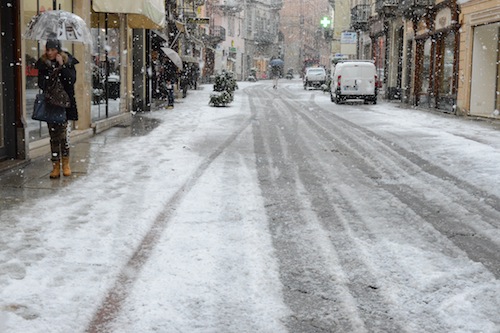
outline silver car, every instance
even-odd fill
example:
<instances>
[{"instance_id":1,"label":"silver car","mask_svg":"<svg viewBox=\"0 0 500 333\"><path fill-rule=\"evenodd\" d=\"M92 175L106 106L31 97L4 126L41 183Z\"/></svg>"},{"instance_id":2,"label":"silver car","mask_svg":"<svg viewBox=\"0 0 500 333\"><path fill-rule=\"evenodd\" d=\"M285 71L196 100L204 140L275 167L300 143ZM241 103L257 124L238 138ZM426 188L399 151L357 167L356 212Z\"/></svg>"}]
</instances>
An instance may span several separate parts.
<instances>
[{"instance_id":1,"label":"silver car","mask_svg":"<svg viewBox=\"0 0 500 333\"><path fill-rule=\"evenodd\" d=\"M324 68L320 67L308 67L310 68L306 68L306 70L304 78L304 90L308 89L309 87L320 88L322 85L326 83L326 72Z\"/></svg>"}]
</instances>

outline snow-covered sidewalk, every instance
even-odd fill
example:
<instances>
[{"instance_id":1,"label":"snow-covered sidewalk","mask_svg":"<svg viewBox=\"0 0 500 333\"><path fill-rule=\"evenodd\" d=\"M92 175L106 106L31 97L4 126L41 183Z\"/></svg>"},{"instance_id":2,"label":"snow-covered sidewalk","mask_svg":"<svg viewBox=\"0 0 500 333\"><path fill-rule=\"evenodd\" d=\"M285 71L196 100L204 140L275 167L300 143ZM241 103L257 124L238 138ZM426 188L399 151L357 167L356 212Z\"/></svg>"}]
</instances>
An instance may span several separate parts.
<instances>
[{"instance_id":1,"label":"snow-covered sidewalk","mask_svg":"<svg viewBox=\"0 0 500 333\"><path fill-rule=\"evenodd\" d=\"M241 89L230 107L222 108L207 107L211 86L203 86L202 90L192 91L171 110L159 110L147 115L162 122L150 135L102 141L98 136L90 141L94 142L89 173L52 194L37 200L28 200L14 209L1 212L0 281L0 332L84 332L112 288L128 288L119 292L124 295L122 312L114 312L119 317L111 326L118 332L210 332L210 323L236 329L242 325L251 331L278 332L282 330L278 319L286 312L280 297L280 289L265 217L256 180L253 157L246 147L237 147L238 140L228 144L226 151L234 152L218 159L212 155L214 147L222 145L250 115ZM141 252L144 246L150 246L146 256L133 261L134 253ZM233 177L240 178L242 186L235 188L230 183ZM118 283L124 275L127 279L125 286ZM221 163L232 167L219 169ZM228 270L220 271L221 264Z\"/></svg>"}]
</instances>

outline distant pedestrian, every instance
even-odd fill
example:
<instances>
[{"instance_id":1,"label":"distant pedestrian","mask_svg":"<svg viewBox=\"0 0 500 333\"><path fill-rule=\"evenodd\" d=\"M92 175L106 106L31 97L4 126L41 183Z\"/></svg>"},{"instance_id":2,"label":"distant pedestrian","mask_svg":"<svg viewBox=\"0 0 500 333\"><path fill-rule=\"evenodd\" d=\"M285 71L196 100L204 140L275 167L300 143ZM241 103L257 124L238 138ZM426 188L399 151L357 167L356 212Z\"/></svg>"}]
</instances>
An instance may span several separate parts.
<instances>
[{"instance_id":1,"label":"distant pedestrian","mask_svg":"<svg viewBox=\"0 0 500 333\"><path fill-rule=\"evenodd\" d=\"M184 99L187 95L187 91L189 87L190 83L190 78L188 70L183 70L180 76L180 87L182 91L182 96Z\"/></svg>"},{"instance_id":2,"label":"distant pedestrian","mask_svg":"<svg viewBox=\"0 0 500 333\"><path fill-rule=\"evenodd\" d=\"M271 69L271 73L273 80L273 88L276 89L277 89L278 85L278 81L281 74L281 70L279 66L272 66Z\"/></svg>"},{"instance_id":3,"label":"distant pedestrian","mask_svg":"<svg viewBox=\"0 0 500 333\"><path fill-rule=\"evenodd\" d=\"M75 91L74 87L76 80L76 72L75 65L80 62L69 53L61 50L61 44L59 40L53 39L49 39L46 43L46 51L38 60L36 64L38 71L38 85L45 93L50 84L59 79L65 91L69 97L70 106L66 108L66 122L62 124L48 123L48 129L50 137L51 157L53 168L49 178L59 178L61 170L61 158L62 160L62 170L64 176L71 176L71 171L69 162L70 152L69 134L70 130L69 120L78 120L78 114L75 96Z\"/></svg>"},{"instance_id":4,"label":"distant pedestrian","mask_svg":"<svg viewBox=\"0 0 500 333\"><path fill-rule=\"evenodd\" d=\"M157 66L156 73L156 98L163 100L166 99L166 90L164 86L166 81L165 68L162 64L158 64Z\"/></svg>"},{"instance_id":5,"label":"distant pedestrian","mask_svg":"<svg viewBox=\"0 0 500 333\"><path fill-rule=\"evenodd\" d=\"M171 80L167 80L165 83L166 92L168 104L167 107L168 109L172 109L174 106L174 86Z\"/></svg>"}]
</instances>

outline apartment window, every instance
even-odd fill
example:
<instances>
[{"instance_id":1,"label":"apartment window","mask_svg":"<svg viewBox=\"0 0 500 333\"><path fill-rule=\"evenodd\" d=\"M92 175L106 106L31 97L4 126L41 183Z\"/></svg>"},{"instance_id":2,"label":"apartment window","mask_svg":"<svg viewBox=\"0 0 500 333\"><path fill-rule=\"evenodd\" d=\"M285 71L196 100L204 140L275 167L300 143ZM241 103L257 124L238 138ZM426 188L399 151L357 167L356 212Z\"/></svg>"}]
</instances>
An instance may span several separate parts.
<instances>
[{"instance_id":1,"label":"apartment window","mask_svg":"<svg viewBox=\"0 0 500 333\"><path fill-rule=\"evenodd\" d=\"M235 21L234 17L229 17L228 20L228 36L234 37L235 35Z\"/></svg>"},{"instance_id":2,"label":"apartment window","mask_svg":"<svg viewBox=\"0 0 500 333\"><path fill-rule=\"evenodd\" d=\"M251 10L248 14L246 23L247 25L247 35L249 35L249 37L252 33L252 29L253 17Z\"/></svg>"}]
</instances>

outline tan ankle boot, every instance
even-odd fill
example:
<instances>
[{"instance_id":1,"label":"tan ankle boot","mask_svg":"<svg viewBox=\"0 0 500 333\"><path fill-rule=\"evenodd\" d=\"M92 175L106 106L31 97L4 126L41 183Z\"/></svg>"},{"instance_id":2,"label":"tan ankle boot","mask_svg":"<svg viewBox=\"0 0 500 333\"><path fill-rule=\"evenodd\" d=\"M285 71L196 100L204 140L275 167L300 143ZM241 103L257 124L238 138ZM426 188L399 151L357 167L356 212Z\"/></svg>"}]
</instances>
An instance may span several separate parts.
<instances>
[{"instance_id":1,"label":"tan ankle boot","mask_svg":"<svg viewBox=\"0 0 500 333\"><path fill-rule=\"evenodd\" d=\"M71 176L71 171L69 163L69 157L62 157L62 167L63 175L66 176Z\"/></svg>"},{"instance_id":2,"label":"tan ankle boot","mask_svg":"<svg viewBox=\"0 0 500 333\"><path fill-rule=\"evenodd\" d=\"M50 174L50 178L55 179L60 177L60 161L52 161L53 169L51 173Z\"/></svg>"}]
</instances>

